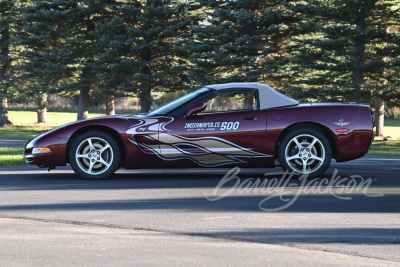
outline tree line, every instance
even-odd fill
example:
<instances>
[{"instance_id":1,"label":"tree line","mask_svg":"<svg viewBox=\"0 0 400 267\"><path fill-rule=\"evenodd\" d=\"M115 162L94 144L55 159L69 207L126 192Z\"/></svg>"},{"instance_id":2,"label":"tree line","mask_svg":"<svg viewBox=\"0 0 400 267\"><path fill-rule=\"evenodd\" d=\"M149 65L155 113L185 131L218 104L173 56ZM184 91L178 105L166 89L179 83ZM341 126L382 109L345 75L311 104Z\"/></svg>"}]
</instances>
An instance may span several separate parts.
<instances>
[{"instance_id":1,"label":"tree line","mask_svg":"<svg viewBox=\"0 0 400 267\"><path fill-rule=\"evenodd\" d=\"M159 92L189 91L208 84L231 82L263 82L301 101L347 101L368 103L375 107L377 135L383 135L383 117L385 104L399 105L400 43L400 0L313 0L297 1L213 0L46 0L28 1L0 0L0 126L8 124L8 99L20 94L30 96L37 101L38 122L46 122L47 94L52 93L79 97L77 119L87 119L90 98L101 97L105 99L106 114L115 114L114 97L133 93L141 99L141 112L147 112L151 109L152 94Z\"/></svg>"}]
</instances>

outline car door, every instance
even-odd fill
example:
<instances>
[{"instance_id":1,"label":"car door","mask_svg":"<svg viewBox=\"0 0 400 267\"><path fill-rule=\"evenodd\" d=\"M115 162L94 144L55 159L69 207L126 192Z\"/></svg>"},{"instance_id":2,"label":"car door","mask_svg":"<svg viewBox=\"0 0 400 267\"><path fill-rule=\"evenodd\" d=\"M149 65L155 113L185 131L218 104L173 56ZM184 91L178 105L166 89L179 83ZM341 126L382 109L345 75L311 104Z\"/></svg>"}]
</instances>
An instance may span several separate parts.
<instances>
[{"instance_id":1,"label":"car door","mask_svg":"<svg viewBox=\"0 0 400 267\"><path fill-rule=\"evenodd\" d=\"M266 116L264 111L258 110L258 106L257 91L245 89L237 89L220 91L217 95L206 101L207 107L204 111L188 117L182 116L174 116L171 121L161 127L159 132L160 150L162 158L171 161L190 161L202 166L218 166L236 163L245 163L250 161L255 157L260 157L267 156L260 152L264 141L266 130Z\"/></svg>"}]
</instances>

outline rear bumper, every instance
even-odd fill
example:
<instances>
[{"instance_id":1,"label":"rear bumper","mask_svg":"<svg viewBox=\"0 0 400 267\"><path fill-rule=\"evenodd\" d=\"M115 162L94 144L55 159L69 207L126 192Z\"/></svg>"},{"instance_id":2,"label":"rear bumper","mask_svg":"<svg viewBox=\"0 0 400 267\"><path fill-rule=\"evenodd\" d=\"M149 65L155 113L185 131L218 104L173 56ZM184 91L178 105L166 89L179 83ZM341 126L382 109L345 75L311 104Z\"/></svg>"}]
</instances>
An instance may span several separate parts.
<instances>
[{"instance_id":1,"label":"rear bumper","mask_svg":"<svg viewBox=\"0 0 400 267\"><path fill-rule=\"evenodd\" d=\"M369 107L361 106L359 110L357 122L354 127L353 132L349 135L347 140L343 143L338 146L337 156L336 160L339 162L347 161L355 159L362 157L367 154L371 147L374 139L373 128L373 124L374 118L370 111Z\"/></svg>"},{"instance_id":2,"label":"rear bumper","mask_svg":"<svg viewBox=\"0 0 400 267\"><path fill-rule=\"evenodd\" d=\"M372 134L372 136L369 148L368 147L368 151L372 148L372 144L374 140L375 134Z\"/></svg>"}]
</instances>

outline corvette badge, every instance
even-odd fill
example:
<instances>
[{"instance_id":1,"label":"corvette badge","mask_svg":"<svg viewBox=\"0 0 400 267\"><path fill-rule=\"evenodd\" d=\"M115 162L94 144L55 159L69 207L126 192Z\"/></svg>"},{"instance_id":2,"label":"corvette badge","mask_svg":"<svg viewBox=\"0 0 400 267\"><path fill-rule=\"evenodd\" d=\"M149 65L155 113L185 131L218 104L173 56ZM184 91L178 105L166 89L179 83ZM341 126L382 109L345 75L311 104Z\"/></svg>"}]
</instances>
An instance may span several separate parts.
<instances>
[{"instance_id":1,"label":"corvette badge","mask_svg":"<svg viewBox=\"0 0 400 267\"><path fill-rule=\"evenodd\" d=\"M347 125L351 123L349 122L345 122L344 119L339 119L339 122L334 122L334 124L341 126L342 126L342 127Z\"/></svg>"}]
</instances>

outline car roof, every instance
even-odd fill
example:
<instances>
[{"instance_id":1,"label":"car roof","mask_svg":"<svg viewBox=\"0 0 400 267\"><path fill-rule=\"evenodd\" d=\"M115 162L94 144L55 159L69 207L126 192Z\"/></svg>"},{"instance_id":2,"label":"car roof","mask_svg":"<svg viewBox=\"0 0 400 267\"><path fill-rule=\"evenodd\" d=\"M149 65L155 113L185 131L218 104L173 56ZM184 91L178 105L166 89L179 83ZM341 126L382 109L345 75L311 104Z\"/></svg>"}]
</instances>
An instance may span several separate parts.
<instances>
[{"instance_id":1,"label":"car roof","mask_svg":"<svg viewBox=\"0 0 400 267\"><path fill-rule=\"evenodd\" d=\"M231 83L221 84L209 85L205 87L217 90L230 89L240 88L245 89L254 89L258 90L260 103L260 109L266 109L278 107L297 105L300 103L296 100L291 98L277 91L268 85L259 83L252 82L250 83Z\"/></svg>"}]
</instances>

